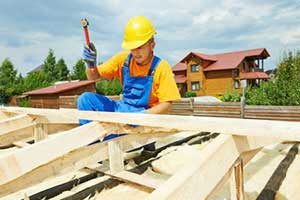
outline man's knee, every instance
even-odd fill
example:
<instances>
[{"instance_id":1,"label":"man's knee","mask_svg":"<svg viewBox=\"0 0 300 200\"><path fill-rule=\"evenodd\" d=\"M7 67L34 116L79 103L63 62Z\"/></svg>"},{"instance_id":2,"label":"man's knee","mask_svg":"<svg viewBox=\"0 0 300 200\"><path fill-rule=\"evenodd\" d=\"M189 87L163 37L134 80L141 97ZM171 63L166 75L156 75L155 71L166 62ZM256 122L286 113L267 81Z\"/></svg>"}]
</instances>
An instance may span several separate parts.
<instances>
[{"instance_id":1,"label":"man's knee","mask_svg":"<svg viewBox=\"0 0 300 200\"><path fill-rule=\"evenodd\" d=\"M77 102L77 108L82 108L88 101L89 103L89 101L95 94L91 92L85 92L83 93L78 97Z\"/></svg>"}]
</instances>

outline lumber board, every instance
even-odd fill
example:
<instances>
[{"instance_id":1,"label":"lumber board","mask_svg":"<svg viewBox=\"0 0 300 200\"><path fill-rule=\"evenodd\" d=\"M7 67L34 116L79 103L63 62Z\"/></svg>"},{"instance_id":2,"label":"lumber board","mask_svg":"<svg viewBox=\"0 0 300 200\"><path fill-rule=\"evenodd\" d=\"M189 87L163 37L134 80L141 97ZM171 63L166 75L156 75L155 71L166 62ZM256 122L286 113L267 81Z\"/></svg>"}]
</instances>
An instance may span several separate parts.
<instances>
[{"instance_id":1,"label":"lumber board","mask_svg":"<svg viewBox=\"0 0 300 200\"><path fill-rule=\"evenodd\" d=\"M6 148L12 144L13 142L25 139L30 138L33 136L33 132L35 124L30 123L30 124L27 125L17 129L8 131L9 132L1 132L0 137L0 147L2 148Z\"/></svg>"},{"instance_id":2,"label":"lumber board","mask_svg":"<svg viewBox=\"0 0 300 200\"><path fill-rule=\"evenodd\" d=\"M47 138L48 137L48 133L47 126L46 126L43 124L36 124L36 126L34 128L34 141L37 142L38 142Z\"/></svg>"},{"instance_id":3,"label":"lumber board","mask_svg":"<svg viewBox=\"0 0 300 200\"><path fill-rule=\"evenodd\" d=\"M280 163L276 169L273 173L269 180L266 184L262 191L257 198L257 200L271 199L275 199L276 194L280 187L283 181L286 176L288 169L294 160L299 150L299 143L295 143L290 149L286 156Z\"/></svg>"},{"instance_id":4,"label":"lumber board","mask_svg":"<svg viewBox=\"0 0 300 200\"><path fill-rule=\"evenodd\" d=\"M103 174L115 179L128 183L136 184L140 186L146 187L153 190L160 186L159 185L163 184L163 181L159 179L155 179L150 177L146 177L129 171L126 171L124 170L114 174L100 171L96 169L91 169L91 170L103 173Z\"/></svg>"},{"instance_id":5,"label":"lumber board","mask_svg":"<svg viewBox=\"0 0 300 200\"><path fill-rule=\"evenodd\" d=\"M179 171L169 179L160 187L155 190L146 200L165 199L165 200L182 199L189 200L196 199L205 199L223 178L230 169L236 160L242 152L251 150L252 149L256 149L262 146L276 142L281 142L277 139L269 139L257 137L234 136L220 135L205 148L199 155L198 159L196 159L192 166L186 167Z\"/></svg>"},{"instance_id":6,"label":"lumber board","mask_svg":"<svg viewBox=\"0 0 300 200\"><path fill-rule=\"evenodd\" d=\"M109 158L108 154L107 141L106 142L90 145L75 149L67 154L63 155L48 163L40 166L21 176L5 184L0 185L0 197L12 193L29 186L40 182L49 177L65 173L71 171L78 170L87 166ZM164 137L171 134L167 133L151 133L142 135L136 134L128 135L113 139L114 141L118 141L122 143L122 151L127 151L141 146L154 141L158 138ZM32 159L30 157L25 157L29 163ZM33 146L45 142L46 140L32 145Z\"/></svg>"},{"instance_id":7,"label":"lumber board","mask_svg":"<svg viewBox=\"0 0 300 200\"><path fill-rule=\"evenodd\" d=\"M230 177L232 173L233 167L234 169L234 163L233 165L227 172L215 187L210 193L207 197L206 199L212 199L212 196L221 189L228 180ZM242 160L245 166L262 148L263 147L255 149L248 151L246 151L240 154L239 159L243 159Z\"/></svg>"},{"instance_id":8,"label":"lumber board","mask_svg":"<svg viewBox=\"0 0 300 200\"><path fill-rule=\"evenodd\" d=\"M22 128L27 127L29 123L30 124L34 124L34 121L35 119L31 117L26 114L22 114L17 116L16 116L6 119L0 121L0 134L16 130Z\"/></svg>"},{"instance_id":9,"label":"lumber board","mask_svg":"<svg viewBox=\"0 0 300 200\"><path fill-rule=\"evenodd\" d=\"M79 111L70 109L66 110L44 109L6 107L1 109L7 111L12 111L24 113L29 113L39 115L43 115L46 121L53 123L58 122L73 123L80 119L86 119L104 122L128 124L134 124L144 126L156 127L173 128L184 131L197 131L218 132L223 134L232 135L251 136L274 137L294 141L300 141L300 122L263 120L247 119L242 119L207 117L186 116L164 115L149 114L129 113L94 112L92 111Z\"/></svg>"},{"instance_id":10,"label":"lumber board","mask_svg":"<svg viewBox=\"0 0 300 200\"><path fill-rule=\"evenodd\" d=\"M122 148L120 142L114 141L109 141L108 144L109 159L110 171L113 174L120 172L124 170L124 161Z\"/></svg>"},{"instance_id":11,"label":"lumber board","mask_svg":"<svg viewBox=\"0 0 300 200\"><path fill-rule=\"evenodd\" d=\"M56 137L45 140L30 146L26 148L19 149L14 152L5 155L0 158L0 184L4 184L16 178L21 176L30 171L46 163L71 151L86 145L94 141L98 138L104 137L107 133L105 129L97 122L93 122L71 130L63 132Z\"/></svg>"},{"instance_id":12,"label":"lumber board","mask_svg":"<svg viewBox=\"0 0 300 200\"><path fill-rule=\"evenodd\" d=\"M0 136L0 148L7 148L13 145L13 143L18 141L25 140L31 140L33 139L34 131L34 127L37 125L34 123L32 124L28 124L27 126L11 131L9 131L5 133L1 133ZM43 124L47 129L48 130L48 134L53 134L64 131L69 130L73 128L77 127L77 124Z\"/></svg>"}]
</instances>

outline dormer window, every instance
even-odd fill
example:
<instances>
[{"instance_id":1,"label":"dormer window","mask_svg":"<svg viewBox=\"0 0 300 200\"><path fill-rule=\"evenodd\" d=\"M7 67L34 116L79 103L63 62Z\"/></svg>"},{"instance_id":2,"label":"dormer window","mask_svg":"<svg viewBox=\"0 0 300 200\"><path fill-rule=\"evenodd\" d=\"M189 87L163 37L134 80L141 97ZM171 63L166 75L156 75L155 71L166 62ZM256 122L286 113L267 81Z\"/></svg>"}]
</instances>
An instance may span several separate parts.
<instances>
[{"instance_id":1,"label":"dormer window","mask_svg":"<svg viewBox=\"0 0 300 200\"><path fill-rule=\"evenodd\" d=\"M191 64L191 72L199 72L199 65L197 64Z\"/></svg>"}]
</instances>

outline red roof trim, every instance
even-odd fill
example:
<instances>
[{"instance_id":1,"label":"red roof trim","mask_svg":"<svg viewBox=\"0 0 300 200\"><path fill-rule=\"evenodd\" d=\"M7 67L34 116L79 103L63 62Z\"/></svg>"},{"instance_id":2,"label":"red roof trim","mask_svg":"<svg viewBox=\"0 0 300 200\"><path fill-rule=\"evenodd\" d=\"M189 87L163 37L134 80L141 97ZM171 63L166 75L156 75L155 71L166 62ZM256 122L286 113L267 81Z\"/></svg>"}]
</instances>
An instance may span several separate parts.
<instances>
[{"instance_id":1,"label":"red roof trim","mask_svg":"<svg viewBox=\"0 0 300 200\"><path fill-rule=\"evenodd\" d=\"M187 81L187 77L183 75L176 75L175 78L176 83L185 83Z\"/></svg>"},{"instance_id":2,"label":"red roof trim","mask_svg":"<svg viewBox=\"0 0 300 200\"><path fill-rule=\"evenodd\" d=\"M185 63L177 63L172 69L172 71L183 71L187 70L187 64Z\"/></svg>"},{"instance_id":3,"label":"red roof trim","mask_svg":"<svg viewBox=\"0 0 300 200\"><path fill-rule=\"evenodd\" d=\"M270 56L266 49L264 48L258 48L256 49L252 49L248 50L238 51L223 53L211 55L200 53L191 52L180 61L180 62L184 62L190 58L191 56L195 56L199 58L205 60L213 62L205 68L204 71L205 71L228 70L237 68L240 63L246 58L253 57L266 58Z\"/></svg>"},{"instance_id":4,"label":"red roof trim","mask_svg":"<svg viewBox=\"0 0 300 200\"><path fill-rule=\"evenodd\" d=\"M245 79L249 80L250 79L269 79L269 76L264 72L241 72L240 74L240 78L241 80Z\"/></svg>"},{"instance_id":5,"label":"red roof trim","mask_svg":"<svg viewBox=\"0 0 300 200\"><path fill-rule=\"evenodd\" d=\"M24 93L26 95L34 95L51 94L55 94L63 92L74 89L88 85L96 83L94 82L96 81L91 81L87 80L89 81L85 81L69 82L60 84L52 86L47 87L45 88L34 90Z\"/></svg>"}]
</instances>

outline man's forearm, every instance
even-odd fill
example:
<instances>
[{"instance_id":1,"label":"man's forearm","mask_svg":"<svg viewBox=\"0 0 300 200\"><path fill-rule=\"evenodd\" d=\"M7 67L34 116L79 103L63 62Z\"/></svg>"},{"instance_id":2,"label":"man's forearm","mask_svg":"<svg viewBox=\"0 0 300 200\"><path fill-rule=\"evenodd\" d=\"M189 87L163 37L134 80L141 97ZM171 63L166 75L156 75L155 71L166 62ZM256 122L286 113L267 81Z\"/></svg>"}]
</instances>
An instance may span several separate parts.
<instances>
[{"instance_id":1,"label":"man's forearm","mask_svg":"<svg viewBox=\"0 0 300 200\"><path fill-rule=\"evenodd\" d=\"M163 102L159 103L158 105L156 105L151 108L146 110L146 113L153 114L167 114L171 106L171 102Z\"/></svg>"},{"instance_id":2,"label":"man's forearm","mask_svg":"<svg viewBox=\"0 0 300 200\"><path fill-rule=\"evenodd\" d=\"M100 79L100 73L99 75L98 71L96 67L94 68L86 68L86 73L88 80L95 80Z\"/></svg>"}]
</instances>

